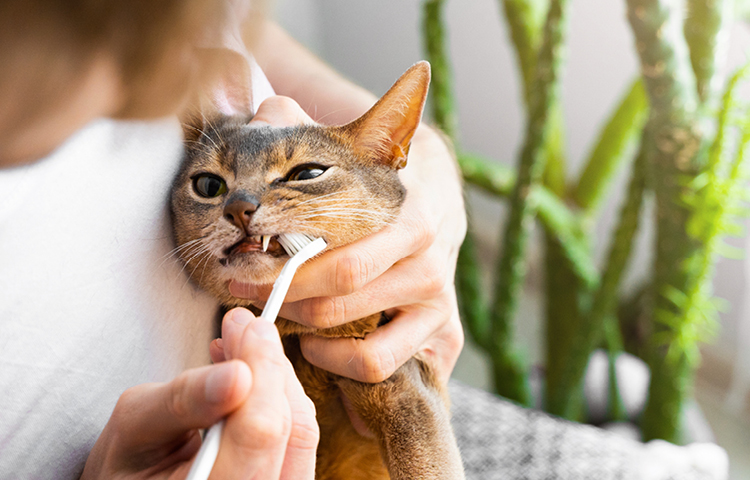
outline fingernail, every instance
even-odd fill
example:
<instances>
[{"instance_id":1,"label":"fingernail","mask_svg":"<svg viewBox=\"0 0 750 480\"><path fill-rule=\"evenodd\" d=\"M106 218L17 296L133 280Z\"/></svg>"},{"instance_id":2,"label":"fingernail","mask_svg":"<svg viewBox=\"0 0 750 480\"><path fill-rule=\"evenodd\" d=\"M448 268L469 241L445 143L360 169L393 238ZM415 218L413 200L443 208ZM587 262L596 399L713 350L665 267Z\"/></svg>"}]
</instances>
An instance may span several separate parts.
<instances>
[{"instance_id":1,"label":"fingernail","mask_svg":"<svg viewBox=\"0 0 750 480\"><path fill-rule=\"evenodd\" d=\"M244 299L253 300L259 300L259 294L258 290L255 285L243 283L233 281L229 283L228 289L231 295L235 297Z\"/></svg>"},{"instance_id":2,"label":"fingernail","mask_svg":"<svg viewBox=\"0 0 750 480\"><path fill-rule=\"evenodd\" d=\"M275 325L269 322L262 319L258 319L251 327L257 336L264 339L274 340L278 340L279 336L278 331Z\"/></svg>"},{"instance_id":3,"label":"fingernail","mask_svg":"<svg viewBox=\"0 0 750 480\"><path fill-rule=\"evenodd\" d=\"M235 323L243 327L247 325L256 318L250 312L243 308L236 308L230 311L232 312L231 320Z\"/></svg>"},{"instance_id":4,"label":"fingernail","mask_svg":"<svg viewBox=\"0 0 750 480\"><path fill-rule=\"evenodd\" d=\"M205 398L207 402L216 404L221 403L228 398L232 388L236 370L235 366L231 363L225 362L214 366L211 372L206 379L205 386Z\"/></svg>"}]
</instances>

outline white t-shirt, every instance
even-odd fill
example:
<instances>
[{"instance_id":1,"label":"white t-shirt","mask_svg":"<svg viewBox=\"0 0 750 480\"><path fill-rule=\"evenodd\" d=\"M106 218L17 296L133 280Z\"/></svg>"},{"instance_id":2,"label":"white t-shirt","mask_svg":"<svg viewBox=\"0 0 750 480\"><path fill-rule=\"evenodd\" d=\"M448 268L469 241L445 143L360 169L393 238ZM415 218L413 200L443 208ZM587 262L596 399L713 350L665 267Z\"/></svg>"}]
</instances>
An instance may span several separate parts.
<instances>
[{"instance_id":1,"label":"white t-shirt","mask_svg":"<svg viewBox=\"0 0 750 480\"><path fill-rule=\"evenodd\" d=\"M88 454L124 390L139 383L170 380L185 369L209 363L208 347L216 327L218 303L193 286L173 252L168 206L169 189L182 157L181 131L176 119L149 122L98 120L84 128L46 159L31 165L0 171L0 407L0 479L78 479ZM259 81L254 74L253 98L258 102L273 92L261 72Z\"/></svg>"},{"instance_id":2,"label":"white t-shirt","mask_svg":"<svg viewBox=\"0 0 750 480\"><path fill-rule=\"evenodd\" d=\"M176 173L181 154L179 125L174 121L128 123L102 120L86 127L49 158L30 166L0 172L0 392L0 478L75 478L120 395L128 387L147 382L169 380L185 369L207 363L218 305L188 282L180 264L168 254L172 249L167 200L172 176Z\"/></svg>"}]
</instances>

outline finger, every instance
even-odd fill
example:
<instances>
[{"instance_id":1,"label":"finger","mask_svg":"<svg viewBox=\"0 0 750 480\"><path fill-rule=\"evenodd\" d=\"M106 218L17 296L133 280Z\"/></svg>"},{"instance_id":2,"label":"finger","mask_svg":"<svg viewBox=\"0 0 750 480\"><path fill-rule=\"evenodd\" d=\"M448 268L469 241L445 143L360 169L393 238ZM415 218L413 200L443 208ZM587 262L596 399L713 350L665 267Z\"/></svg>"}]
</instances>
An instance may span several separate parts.
<instances>
[{"instance_id":1,"label":"finger","mask_svg":"<svg viewBox=\"0 0 750 480\"><path fill-rule=\"evenodd\" d=\"M277 127L283 127L301 124L313 124L315 123L293 99L283 96L272 96L263 101L259 107L250 124L265 124Z\"/></svg>"},{"instance_id":2,"label":"finger","mask_svg":"<svg viewBox=\"0 0 750 480\"><path fill-rule=\"evenodd\" d=\"M209 348L210 357L213 363L219 363L227 360L224 353L223 342L221 338L217 338L210 343Z\"/></svg>"},{"instance_id":3,"label":"finger","mask_svg":"<svg viewBox=\"0 0 750 480\"><path fill-rule=\"evenodd\" d=\"M301 348L303 355L310 363L333 373L367 383L376 383L385 380L398 368L416 353L433 333L438 330L440 325L448 320L450 310L446 302L437 301L426 304L415 305L397 313L390 323L380 327L363 339L351 338L326 338L310 335L301 338Z\"/></svg>"},{"instance_id":4,"label":"finger","mask_svg":"<svg viewBox=\"0 0 750 480\"><path fill-rule=\"evenodd\" d=\"M241 350L243 336L246 328L255 318L252 312L242 307L237 307L227 312L224 316L222 323L222 346L225 359L229 359L238 358Z\"/></svg>"},{"instance_id":5,"label":"finger","mask_svg":"<svg viewBox=\"0 0 750 480\"><path fill-rule=\"evenodd\" d=\"M287 372L292 370L286 358L275 326L260 319L252 319L243 331L241 341L235 353L237 359L247 363L253 374L253 387L244 404L228 417L216 463L212 472L211 478L221 479L260 478L278 478L283 462L284 454L291 430L292 417L290 405L285 393Z\"/></svg>"},{"instance_id":6,"label":"finger","mask_svg":"<svg viewBox=\"0 0 750 480\"><path fill-rule=\"evenodd\" d=\"M456 306L450 320L446 323L425 342L420 348L418 352L433 368L440 383L446 385L455 366L464 345L464 334L459 315L458 310Z\"/></svg>"},{"instance_id":7,"label":"finger","mask_svg":"<svg viewBox=\"0 0 750 480\"><path fill-rule=\"evenodd\" d=\"M319 439L319 431L314 404L306 395L301 385L292 371L286 377L286 393L289 400L292 416L292 427L287 445L281 472L280 480L293 480L315 478L315 464L317 447Z\"/></svg>"},{"instance_id":8,"label":"finger","mask_svg":"<svg viewBox=\"0 0 750 480\"><path fill-rule=\"evenodd\" d=\"M386 272L359 290L349 295L337 297L315 297L282 305L280 313L282 317L315 328L328 328L339 325L393 308L420 303L440 296L449 280L448 273L444 268L444 264L431 255L424 254L417 257L409 258L399 262Z\"/></svg>"},{"instance_id":9,"label":"finger","mask_svg":"<svg viewBox=\"0 0 750 480\"><path fill-rule=\"evenodd\" d=\"M426 223L418 219L407 215L403 220L359 241L326 253L305 263L296 273L286 299L287 303L307 298L322 297L345 296L357 291L382 274L400 260L410 256L431 244L433 236ZM235 297L256 300L264 300L268 298L273 285L261 285L232 282L228 285L230 293Z\"/></svg>"},{"instance_id":10,"label":"finger","mask_svg":"<svg viewBox=\"0 0 750 480\"><path fill-rule=\"evenodd\" d=\"M248 395L252 384L250 370L244 362L232 361L186 371L169 383L161 384L146 384L130 388L120 398L111 417L118 423L114 428L122 433L120 437L130 444L140 448L161 445L168 441L182 436L191 430L210 426L239 407Z\"/></svg>"}]
</instances>

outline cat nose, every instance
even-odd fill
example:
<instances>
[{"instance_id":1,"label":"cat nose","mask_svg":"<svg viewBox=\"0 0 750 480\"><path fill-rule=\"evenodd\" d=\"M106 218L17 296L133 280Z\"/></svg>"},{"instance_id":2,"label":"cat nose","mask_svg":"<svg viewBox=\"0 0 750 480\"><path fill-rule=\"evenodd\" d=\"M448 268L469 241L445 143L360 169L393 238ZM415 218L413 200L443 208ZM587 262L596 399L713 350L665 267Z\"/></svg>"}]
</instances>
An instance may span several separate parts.
<instances>
[{"instance_id":1,"label":"cat nose","mask_svg":"<svg viewBox=\"0 0 750 480\"><path fill-rule=\"evenodd\" d=\"M224 209L224 217L229 221L242 230L246 231L251 220L251 216L257 209L260 203L254 196L248 195L243 195L242 198L230 199Z\"/></svg>"}]
</instances>

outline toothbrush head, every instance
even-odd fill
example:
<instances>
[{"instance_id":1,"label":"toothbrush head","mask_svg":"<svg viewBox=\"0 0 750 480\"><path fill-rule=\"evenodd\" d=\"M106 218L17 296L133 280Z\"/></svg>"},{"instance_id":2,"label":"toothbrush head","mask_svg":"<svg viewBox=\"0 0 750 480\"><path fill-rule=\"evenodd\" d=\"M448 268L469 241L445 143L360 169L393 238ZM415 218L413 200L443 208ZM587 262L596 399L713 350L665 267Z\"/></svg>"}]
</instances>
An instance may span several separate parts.
<instances>
[{"instance_id":1,"label":"toothbrush head","mask_svg":"<svg viewBox=\"0 0 750 480\"><path fill-rule=\"evenodd\" d=\"M275 321L285 297L291 284L293 277L297 269L305 262L323 251L327 245L325 241L321 238L316 238L309 242L287 260L275 282L271 293L262 312L261 317L265 320L271 322Z\"/></svg>"},{"instance_id":2,"label":"toothbrush head","mask_svg":"<svg viewBox=\"0 0 750 480\"><path fill-rule=\"evenodd\" d=\"M303 248L310 243L316 238L305 234L295 233L278 234L278 241L290 257L294 256Z\"/></svg>"}]
</instances>

